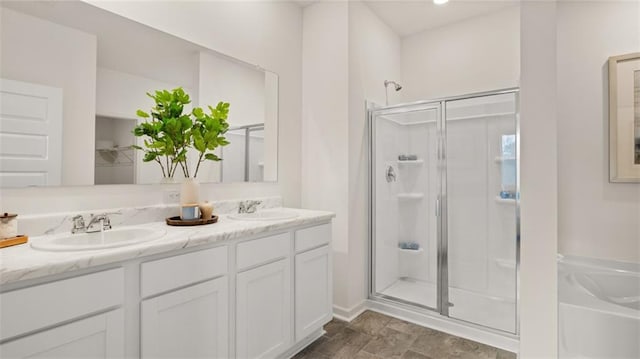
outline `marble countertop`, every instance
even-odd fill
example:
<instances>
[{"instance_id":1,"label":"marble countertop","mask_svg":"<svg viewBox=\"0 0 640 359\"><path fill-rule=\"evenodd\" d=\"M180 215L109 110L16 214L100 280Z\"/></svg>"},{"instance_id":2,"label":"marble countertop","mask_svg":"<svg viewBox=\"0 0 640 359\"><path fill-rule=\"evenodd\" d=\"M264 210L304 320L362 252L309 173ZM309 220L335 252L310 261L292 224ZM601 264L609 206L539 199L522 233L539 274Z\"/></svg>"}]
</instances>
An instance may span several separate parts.
<instances>
[{"instance_id":1,"label":"marble countertop","mask_svg":"<svg viewBox=\"0 0 640 359\"><path fill-rule=\"evenodd\" d=\"M227 214L220 214L218 223L204 226L184 227L171 227L162 222L154 222L142 224L136 224L137 228L149 226L155 228L160 226L166 230L166 234L159 239L128 246L108 249L66 252L52 252L37 250L26 244L0 249L0 285L57 274L87 268L134 259L156 254L218 242L229 241L263 233L329 221L335 216L332 212L286 208L278 208L278 210L297 212L298 217L282 220L256 221L244 221L229 219Z\"/></svg>"}]
</instances>

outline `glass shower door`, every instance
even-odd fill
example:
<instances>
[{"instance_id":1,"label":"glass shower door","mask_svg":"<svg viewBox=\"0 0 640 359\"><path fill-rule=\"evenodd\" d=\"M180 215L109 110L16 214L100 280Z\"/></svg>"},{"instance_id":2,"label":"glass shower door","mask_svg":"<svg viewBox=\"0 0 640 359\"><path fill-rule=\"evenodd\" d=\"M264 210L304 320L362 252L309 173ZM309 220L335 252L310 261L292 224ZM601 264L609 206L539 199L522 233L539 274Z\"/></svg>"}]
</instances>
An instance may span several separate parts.
<instances>
[{"instance_id":1,"label":"glass shower door","mask_svg":"<svg viewBox=\"0 0 640 359\"><path fill-rule=\"evenodd\" d=\"M439 190L437 147L438 141L438 122L441 116L440 103L404 106L400 108L377 109L370 112L371 155L372 261L371 294L376 297L390 299L436 310L438 302L437 277L438 227L435 205Z\"/></svg>"},{"instance_id":2,"label":"glass shower door","mask_svg":"<svg viewBox=\"0 0 640 359\"><path fill-rule=\"evenodd\" d=\"M445 291L450 304L443 314L462 320L512 333L516 333L517 253L518 248L517 223L518 212L517 160L517 117L516 94L512 92L502 94L447 101L445 105L446 157L446 176L445 185L446 201L444 205L447 255Z\"/></svg>"}]
</instances>

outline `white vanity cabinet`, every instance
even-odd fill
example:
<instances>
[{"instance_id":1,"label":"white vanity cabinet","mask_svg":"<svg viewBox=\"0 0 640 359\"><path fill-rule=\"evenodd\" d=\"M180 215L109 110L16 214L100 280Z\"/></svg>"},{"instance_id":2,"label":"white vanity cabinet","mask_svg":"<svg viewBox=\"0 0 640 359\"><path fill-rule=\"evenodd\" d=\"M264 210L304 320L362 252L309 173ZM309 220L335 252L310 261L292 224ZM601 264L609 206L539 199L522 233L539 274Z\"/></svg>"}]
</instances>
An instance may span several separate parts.
<instances>
[{"instance_id":1,"label":"white vanity cabinet","mask_svg":"<svg viewBox=\"0 0 640 359\"><path fill-rule=\"evenodd\" d=\"M292 335L292 318L293 314L292 297L291 254L291 233L286 233L278 235L271 236L245 242L239 244L237 249L238 267L236 296L236 358L273 358L283 353L293 344Z\"/></svg>"},{"instance_id":2,"label":"white vanity cabinet","mask_svg":"<svg viewBox=\"0 0 640 359\"><path fill-rule=\"evenodd\" d=\"M84 268L82 276L68 273L2 288L0 295L0 358L42 357L47 358L77 357L88 358L98 357L105 358L137 357L146 358L287 358L322 335L322 326L332 319L331 223L319 224L307 224L220 242L196 248L172 250L105 265L92 272Z\"/></svg>"},{"instance_id":3,"label":"white vanity cabinet","mask_svg":"<svg viewBox=\"0 0 640 359\"><path fill-rule=\"evenodd\" d=\"M0 317L2 321L0 328L0 358L22 358L29 357L52 358L74 357L91 358L95 357L110 358L124 357L125 339L124 312L122 308L124 292L124 272L122 268L108 270L11 291L0 294Z\"/></svg>"},{"instance_id":4,"label":"white vanity cabinet","mask_svg":"<svg viewBox=\"0 0 640 359\"><path fill-rule=\"evenodd\" d=\"M295 261L295 340L299 341L308 336L332 319L332 259L329 245L331 238L331 228L330 224L326 224L295 231L295 246L296 250Z\"/></svg>"},{"instance_id":5,"label":"white vanity cabinet","mask_svg":"<svg viewBox=\"0 0 640 359\"><path fill-rule=\"evenodd\" d=\"M224 358L228 358L229 315L228 264L228 246L222 246L142 263L141 268L141 296L150 298L142 300L140 308L141 358Z\"/></svg>"}]
</instances>

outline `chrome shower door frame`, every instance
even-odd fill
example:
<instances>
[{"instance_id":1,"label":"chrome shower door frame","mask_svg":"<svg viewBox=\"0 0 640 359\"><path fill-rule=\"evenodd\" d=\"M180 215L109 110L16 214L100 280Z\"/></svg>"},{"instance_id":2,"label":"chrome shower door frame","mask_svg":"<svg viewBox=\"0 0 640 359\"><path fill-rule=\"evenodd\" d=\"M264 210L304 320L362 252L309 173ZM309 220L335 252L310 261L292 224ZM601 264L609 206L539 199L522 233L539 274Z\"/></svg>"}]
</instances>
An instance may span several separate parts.
<instances>
[{"instance_id":1,"label":"chrome shower door frame","mask_svg":"<svg viewBox=\"0 0 640 359\"><path fill-rule=\"evenodd\" d=\"M374 174L376 170L375 165L375 140L376 132L374 121L375 115L393 115L432 110L436 110L436 120L432 121L418 122L425 123L435 122L438 129L442 116L442 101L425 101L398 106L393 106L377 107L374 103L368 102L365 105L367 112L368 154L368 216L369 220L368 227L369 246L368 257L368 292L369 298L374 298L382 300L387 300L415 307L419 307L430 311L437 312L441 311L441 306L440 294L436 292L436 297L437 303L436 307L432 307L377 293L375 286L375 257L376 235L374 227L375 223L375 217L376 199L374 194L376 183ZM437 137L438 165L440 165L439 155L440 151L440 136L438 133ZM438 255L438 281L440 281L440 272L439 267L440 255ZM439 238L440 224L435 235Z\"/></svg>"},{"instance_id":2,"label":"chrome shower door frame","mask_svg":"<svg viewBox=\"0 0 640 359\"><path fill-rule=\"evenodd\" d=\"M497 90L409 103L389 106L377 106L373 103L366 101L366 120L368 139L368 222L368 299L387 301L411 307L423 308L454 320L492 331L519 336L520 326L520 250L521 246L520 227L521 220L520 213L520 200L518 195L516 199L516 252L515 304L516 308L515 319L515 334L449 316L449 290L448 245L447 169L447 126L446 111L447 103L452 101L514 93L516 106L515 115L516 155L516 193L520 194L520 128L519 87ZM376 293L375 282L375 247L376 243L375 222L375 212L376 200L374 192L376 184L375 179L375 128L374 119L377 114L397 114L430 109L438 107L437 130L437 167L439 180L436 207L436 213L438 217L437 240L438 245L437 256L437 306L433 308Z\"/></svg>"}]
</instances>

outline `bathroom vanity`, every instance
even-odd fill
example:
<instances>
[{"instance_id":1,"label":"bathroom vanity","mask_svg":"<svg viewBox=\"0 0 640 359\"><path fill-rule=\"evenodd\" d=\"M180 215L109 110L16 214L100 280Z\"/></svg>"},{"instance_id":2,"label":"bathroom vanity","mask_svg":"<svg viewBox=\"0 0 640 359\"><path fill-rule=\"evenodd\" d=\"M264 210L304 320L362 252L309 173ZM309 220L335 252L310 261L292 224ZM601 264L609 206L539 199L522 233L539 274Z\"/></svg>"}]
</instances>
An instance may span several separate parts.
<instances>
[{"instance_id":1,"label":"bathroom vanity","mask_svg":"<svg viewBox=\"0 0 640 359\"><path fill-rule=\"evenodd\" d=\"M138 226L165 229L165 235L155 240L118 248L70 252L39 251L25 245L0 251L0 357L136 357L149 358L166 357L259 358L289 357L323 334L322 326L332 319L331 212L286 209L298 217L280 220L258 221L233 220L222 214L216 225L184 228L170 227L161 222L146 223Z\"/></svg>"}]
</instances>

